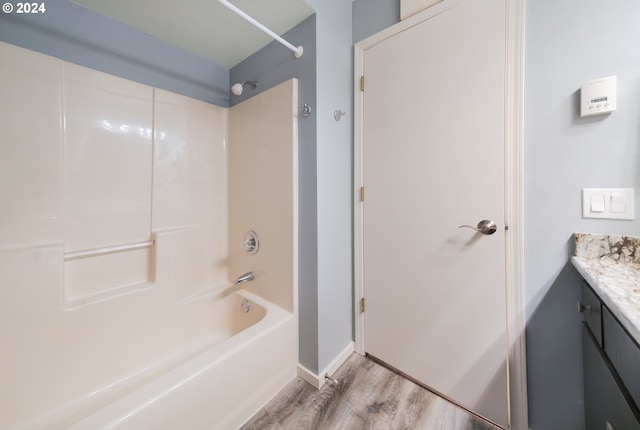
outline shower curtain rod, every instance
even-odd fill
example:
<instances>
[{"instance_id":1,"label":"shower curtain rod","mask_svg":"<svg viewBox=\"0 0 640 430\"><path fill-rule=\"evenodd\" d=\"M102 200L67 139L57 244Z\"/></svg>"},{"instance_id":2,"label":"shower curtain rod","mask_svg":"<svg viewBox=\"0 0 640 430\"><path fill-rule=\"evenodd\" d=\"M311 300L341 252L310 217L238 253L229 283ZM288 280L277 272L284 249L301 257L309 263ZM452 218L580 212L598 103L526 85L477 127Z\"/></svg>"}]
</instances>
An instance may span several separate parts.
<instances>
[{"instance_id":1,"label":"shower curtain rod","mask_svg":"<svg viewBox=\"0 0 640 430\"><path fill-rule=\"evenodd\" d=\"M250 16L231 3L227 0L218 0L221 4L225 6L238 15L267 34L280 43L294 52L295 58L300 58L303 53L303 47L301 46L296 47Z\"/></svg>"}]
</instances>

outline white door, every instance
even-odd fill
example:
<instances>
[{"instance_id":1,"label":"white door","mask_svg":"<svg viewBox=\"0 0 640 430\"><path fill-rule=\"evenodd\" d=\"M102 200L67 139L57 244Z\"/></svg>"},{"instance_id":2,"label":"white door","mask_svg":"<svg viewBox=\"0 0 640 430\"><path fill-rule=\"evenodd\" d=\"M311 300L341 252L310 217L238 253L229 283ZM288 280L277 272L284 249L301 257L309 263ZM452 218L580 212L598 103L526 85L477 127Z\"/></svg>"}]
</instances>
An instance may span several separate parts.
<instances>
[{"instance_id":1,"label":"white door","mask_svg":"<svg viewBox=\"0 0 640 430\"><path fill-rule=\"evenodd\" d=\"M365 89L363 95L363 174L366 193L363 209L363 278L366 309L364 316L364 351L394 367L454 401L502 426L508 427L508 402L505 280L505 0L461 0L441 3L425 15L435 15L364 50ZM484 234L460 225L476 226L482 220L492 220L498 225L494 234Z\"/></svg>"}]
</instances>

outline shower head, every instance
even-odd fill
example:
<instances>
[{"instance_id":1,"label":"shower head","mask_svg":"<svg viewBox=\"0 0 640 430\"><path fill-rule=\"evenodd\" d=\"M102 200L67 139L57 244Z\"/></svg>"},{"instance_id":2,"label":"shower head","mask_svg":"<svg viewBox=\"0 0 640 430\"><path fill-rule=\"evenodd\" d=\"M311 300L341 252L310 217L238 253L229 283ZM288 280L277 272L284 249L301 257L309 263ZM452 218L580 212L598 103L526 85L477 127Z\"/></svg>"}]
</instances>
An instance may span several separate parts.
<instances>
[{"instance_id":1,"label":"shower head","mask_svg":"<svg viewBox=\"0 0 640 430\"><path fill-rule=\"evenodd\" d=\"M257 80L253 80L255 81L246 81L242 83L235 83L231 88L232 93L237 96L241 95L242 94L244 85L250 85L253 90L257 87Z\"/></svg>"},{"instance_id":2,"label":"shower head","mask_svg":"<svg viewBox=\"0 0 640 430\"><path fill-rule=\"evenodd\" d=\"M231 87L231 91L233 94L238 96L242 94L243 90L243 85L240 83L236 83Z\"/></svg>"}]
</instances>

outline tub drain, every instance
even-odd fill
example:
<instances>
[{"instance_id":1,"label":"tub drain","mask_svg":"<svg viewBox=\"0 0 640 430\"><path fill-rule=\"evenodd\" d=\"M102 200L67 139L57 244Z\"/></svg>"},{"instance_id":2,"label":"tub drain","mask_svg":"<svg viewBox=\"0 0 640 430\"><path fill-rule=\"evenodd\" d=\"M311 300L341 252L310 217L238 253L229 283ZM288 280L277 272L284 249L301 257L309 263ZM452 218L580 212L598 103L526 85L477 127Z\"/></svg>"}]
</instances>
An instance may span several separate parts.
<instances>
[{"instance_id":1,"label":"tub drain","mask_svg":"<svg viewBox=\"0 0 640 430\"><path fill-rule=\"evenodd\" d=\"M241 304L242 311L247 314L250 310L251 305L249 300L245 299L244 299Z\"/></svg>"}]
</instances>

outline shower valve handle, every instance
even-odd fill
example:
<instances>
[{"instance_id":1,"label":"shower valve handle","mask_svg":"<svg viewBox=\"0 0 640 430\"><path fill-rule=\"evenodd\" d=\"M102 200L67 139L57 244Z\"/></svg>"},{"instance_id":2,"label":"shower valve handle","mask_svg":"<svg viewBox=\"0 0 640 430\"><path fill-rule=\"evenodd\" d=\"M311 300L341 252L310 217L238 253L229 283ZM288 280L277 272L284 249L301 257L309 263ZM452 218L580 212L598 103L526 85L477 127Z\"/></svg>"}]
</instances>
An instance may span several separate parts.
<instances>
[{"instance_id":1,"label":"shower valve handle","mask_svg":"<svg viewBox=\"0 0 640 430\"><path fill-rule=\"evenodd\" d=\"M497 230L497 226L495 222L490 220L483 220L478 223L477 228L469 225L462 225L457 228L470 228L478 232L483 234L488 235L494 234Z\"/></svg>"}]
</instances>

